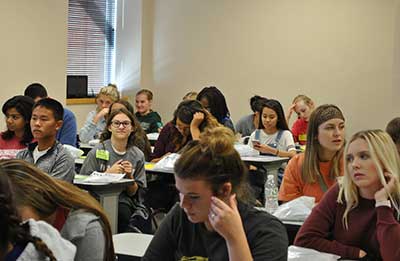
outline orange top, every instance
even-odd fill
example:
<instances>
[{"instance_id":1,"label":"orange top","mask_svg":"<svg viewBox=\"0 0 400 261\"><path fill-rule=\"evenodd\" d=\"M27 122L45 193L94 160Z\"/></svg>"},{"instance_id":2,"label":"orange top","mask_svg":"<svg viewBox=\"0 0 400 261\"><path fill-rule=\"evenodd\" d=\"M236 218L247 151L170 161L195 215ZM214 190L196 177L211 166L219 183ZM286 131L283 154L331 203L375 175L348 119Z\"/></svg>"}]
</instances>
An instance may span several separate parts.
<instances>
[{"instance_id":1,"label":"orange top","mask_svg":"<svg viewBox=\"0 0 400 261\"><path fill-rule=\"evenodd\" d=\"M317 203L322 199L324 193L322 190L318 181L313 183L308 184L303 182L301 175L302 171L302 166L304 159L304 153L302 153L294 156L289 162L285 170L283 180L280 188L278 197L280 201L288 201L292 200L301 196L306 196L315 197ZM332 162L330 161L328 162L320 162L319 165L320 171L327 187L329 188L336 183L336 179L330 179L329 174ZM339 175L343 177L343 167L341 167L341 171Z\"/></svg>"}]
</instances>

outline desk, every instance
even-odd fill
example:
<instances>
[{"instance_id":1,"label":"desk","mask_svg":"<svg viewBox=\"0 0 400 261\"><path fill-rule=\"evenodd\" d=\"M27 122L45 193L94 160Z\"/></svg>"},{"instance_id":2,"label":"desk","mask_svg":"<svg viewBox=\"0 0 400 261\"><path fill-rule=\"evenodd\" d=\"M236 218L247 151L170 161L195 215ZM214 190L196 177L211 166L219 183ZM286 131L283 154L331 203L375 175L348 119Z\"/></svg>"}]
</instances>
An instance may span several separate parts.
<instances>
[{"instance_id":1,"label":"desk","mask_svg":"<svg viewBox=\"0 0 400 261\"><path fill-rule=\"evenodd\" d=\"M113 234L117 233L118 229L118 204L119 194L129 185L133 185L134 181L130 179L123 179L115 183L110 183L106 184L102 183L97 184L95 183L86 183L83 178L80 177L83 175L76 175L74 181L74 185L88 191L98 198L101 206L102 206L109 220L111 225L111 229Z\"/></svg>"},{"instance_id":2,"label":"desk","mask_svg":"<svg viewBox=\"0 0 400 261\"><path fill-rule=\"evenodd\" d=\"M288 157L280 157L272 156L260 155L258 156L249 156L241 157L242 161L243 161L251 163L253 162L258 163L265 165L267 172L268 175L272 174L275 178L275 184L277 184L278 171L282 164L290 160L289 159Z\"/></svg>"},{"instance_id":3,"label":"desk","mask_svg":"<svg viewBox=\"0 0 400 261\"><path fill-rule=\"evenodd\" d=\"M154 235L143 234L137 233L123 233L121 234L117 234L113 235L113 240L115 252L117 254L125 255L129 256L142 257L145 253L146 249L147 249Z\"/></svg>"}]
</instances>

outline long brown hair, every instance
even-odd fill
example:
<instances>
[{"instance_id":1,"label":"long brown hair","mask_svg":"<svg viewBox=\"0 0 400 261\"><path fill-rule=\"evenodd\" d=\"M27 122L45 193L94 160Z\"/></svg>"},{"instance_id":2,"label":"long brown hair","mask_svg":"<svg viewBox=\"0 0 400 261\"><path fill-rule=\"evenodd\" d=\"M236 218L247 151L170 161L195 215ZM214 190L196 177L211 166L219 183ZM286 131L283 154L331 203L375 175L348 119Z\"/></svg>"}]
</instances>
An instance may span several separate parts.
<instances>
[{"instance_id":1,"label":"long brown hair","mask_svg":"<svg viewBox=\"0 0 400 261\"><path fill-rule=\"evenodd\" d=\"M143 130L140 126L140 124L134 115L124 108L119 108L121 109L113 110L107 118L106 126L102 133L100 138L101 142L110 139L112 134L109 129L115 116L122 113L126 115L130 119L132 127L132 131L128 139L127 148L134 146L138 147L146 155L150 155L151 148L146 135ZM146 140L143 138L146 137Z\"/></svg>"},{"instance_id":2,"label":"long brown hair","mask_svg":"<svg viewBox=\"0 0 400 261\"><path fill-rule=\"evenodd\" d=\"M92 197L73 185L67 182L53 178L34 166L22 160L14 159L10 160L0 160L0 167L9 178L10 182L14 189L15 195L15 201L17 206L29 206L43 219L52 215L60 207L67 209L81 209L100 217L101 222L105 238L105 243L104 260L109 261L114 261L115 257L110 224L103 210L98 202Z\"/></svg>"},{"instance_id":3,"label":"long brown hair","mask_svg":"<svg viewBox=\"0 0 400 261\"><path fill-rule=\"evenodd\" d=\"M218 127L213 129L208 129L200 135L200 140L191 142L187 147L175 164L174 168L176 176L182 179L198 179L207 181L211 186L213 193L218 196L220 190L224 183L230 182L232 186L232 193L236 193L239 200L247 203L251 202L251 198L247 184L247 169L234 147L235 137L232 131L225 127Z\"/></svg>"},{"instance_id":4,"label":"long brown hair","mask_svg":"<svg viewBox=\"0 0 400 261\"><path fill-rule=\"evenodd\" d=\"M331 119L335 119L336 118L340 119L345 120L343 114L340 109L336 106L331 104L327 104L317 107L312 113L308 124L307 135L307 140L304 161L302 167L302 172L301 174L303 182L308 183L313 183L317 181L319 176L321 175L319 167L320 162L318 152L320 149L320 145L318 141L318 127L325 122ZM335 177L339 176L342 167L341 164L341 159L343 154L344 146L339 150L338 150L332 160L332 166L330 170L330 178L334 179Z\"/></svg>"},{"instance_id":5,"label":"long brown hair","mask_svg":"<svg viewBox=\"0 0 400 261\"><path fill-rule=\"evenodd\" d=\"M3 226L0 226L0 260L4 260L8 247L11 242L12 245L19 244L24 244L31 242L35 246L36 250L40 251L52 261L56 259L51 251L43 241L39 238L31 235L30 230L29 222L22 224L16 209L14 201L14 196L13 189L10 182L8 177L0 167L0 222Z\"/></svg>"}]
</instances>

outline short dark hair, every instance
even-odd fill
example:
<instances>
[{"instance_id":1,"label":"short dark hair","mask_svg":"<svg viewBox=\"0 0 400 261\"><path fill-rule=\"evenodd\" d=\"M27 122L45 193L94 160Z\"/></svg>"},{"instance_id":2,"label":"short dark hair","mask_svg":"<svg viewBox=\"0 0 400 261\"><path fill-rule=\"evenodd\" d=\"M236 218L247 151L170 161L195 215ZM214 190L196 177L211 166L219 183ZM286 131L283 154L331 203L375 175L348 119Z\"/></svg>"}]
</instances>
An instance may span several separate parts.
<instances>
[{"instance_id":1,"label":"short dark hair","mask_svg":"<svg viewBox=\"0 0 400 261\"><path fill-rule=\"evenodd\" d=\"M395 144L396 144L400 143L400 117L396 117L390 121L386 127L386 131L391 137Z\"/></svg>"},{"instance_id":2,"label":"short dark hair","mask_svg":"<svg viewBox=\"0 0 400 261\"><path fill-rule=\"evenodd\" d=\"M53 112L54 117L56 121L63 120L64 110L64 109L61 103L54 99L50 98L45 98L38 101L34 104L33 109L40 106L50 110Z\"/></svg>"},{"instance_id":3,"label":"short dark hair","mask_svg":"<svg viewBox=\"0 0 400 261\"><path fill-rule=\"evenodd\" d=\"M25 122L24 134L20 142L22 144L26 144L31 142L33 138L31 131L30 125L30 121L32 113L32 110L34 103L33 99L27 96L18 95L11 98L5 102L2 108L3 115L6 115L8 110L14 107L20 115L21 114ZM7 129L6 131L2 133L2 138L5 140L9 140L13 138L15 134L14 132Z\"/></svg>"},{"instance_id":4,"label":"short dark hair","mask_svg":"<svg viewBox=\"0 0 400 261\"><path fill-rule=\"evenodd\" d=\"M48 97L47 91L45 87L42 84L38 83L33 83L26 87L26 88L24 92L24 95L30 97L35 100L37 97L44 98Z\"/></svg>"},{"instance_id":5,"label":"short dark hair","mask_svg":"<svg viewBox=\"0 0 400 261\"><path fill-rule=\"evenodd\" d=\"M269 100L266 98L258 95L254 95L256 96L251 97L250 102L250 106L252 111L255 112L260 111L263 102Z\"/></svg>"}]
</instances>

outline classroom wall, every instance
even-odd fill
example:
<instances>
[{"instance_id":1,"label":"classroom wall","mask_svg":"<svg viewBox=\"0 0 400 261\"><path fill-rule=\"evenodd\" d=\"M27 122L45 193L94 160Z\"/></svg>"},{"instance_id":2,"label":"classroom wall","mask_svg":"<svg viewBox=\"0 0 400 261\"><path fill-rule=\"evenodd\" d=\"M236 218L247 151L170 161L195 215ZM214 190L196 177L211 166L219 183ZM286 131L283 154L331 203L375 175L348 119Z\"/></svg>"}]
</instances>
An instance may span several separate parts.
<instances>
[{"instance_id":1,"label":"classroom wall","mask_svg":"<svg viewBox=\"0 0 400 261\"><path fill-rule=\"evenodd\" d=\"M65 104L66 88L66 69L67 55L66 51L67 43L67 20L68 0L17 0L0 0L0 7L1 12L0 19L0 30L2 33L0 53L1 62L0 65L0 72L2 85L0 95L1 105L8 99L17 94L22 94L26 86L33 82L40 82L46 86L50 95ZM0 128L2 131L5 127L4 120L0 120Z\"/></svg>"},{"instance_id":2,"label":"classroom wall","mask_svg":"<svg viewBox=\"0 0 400 261\"><path fill-rule=\"evenodd\" d=\"M387 122L399 113L399 66L399 0L257 0L248 1L232 0L149 0L144 2L143 15L142 86L153 90L155 94L155 109L159 111L165 121L171 119L172 111L185 93L191 90L200 90L203 86L215 85L225 93L232 116L235 121L250 111L248 103L249 97L256 94L279 99L287 109L295 95L303 93L313 98L317 104L332 103L339 105L344 111L348 124L348 135L359 129L372 128L384 128Z\"/></svg>"},{"instance_id":3,"label":"classroom wall","mask_svg":"<svg viewBox=\"0 0 400 261\"><path fill-rule=\"evenodd\" d=\"M281 100L286 109L295 94L304 93L314 98L317 104L328 103L338 104L343 110L349 123L348 133L364 128L383 128L388 120L398 115L399 105L396 101L399 96L400 68L400 11L399 0L254 0L250 1L230 0L135 0L136 5L142 5L142 19L133 19L131 27L142 32L133 32L141 37L141 63L134 73L135 77L140 73L140 85L155 92L154 108L160 112L165 121L169 120L175 107L185 93L190 90L200 90L203 86L216 85L225 93L234 121L249 112L248 100L254 93ZM11 96L22 92L28 83L39 80L48 88L50 96L65 102L65 89L68 0L11 1L3 0L0 4L0 27L8 36L2 41L0 69L4 86L0 94L2 103ZM78 126L82 126L88 111L95 105L74 105L69 107L77 116ZM131 83L125 90L133 102L133 94L138 87ZM4 129L4 122L0 120L0 128ZM138 14L138 9L131 8L132 12Z\"/></svg>"}]
</instances>

